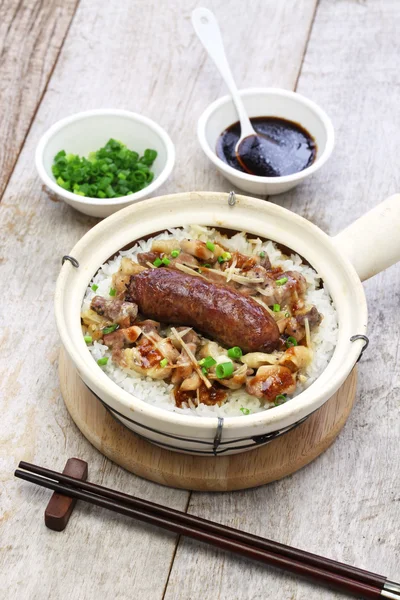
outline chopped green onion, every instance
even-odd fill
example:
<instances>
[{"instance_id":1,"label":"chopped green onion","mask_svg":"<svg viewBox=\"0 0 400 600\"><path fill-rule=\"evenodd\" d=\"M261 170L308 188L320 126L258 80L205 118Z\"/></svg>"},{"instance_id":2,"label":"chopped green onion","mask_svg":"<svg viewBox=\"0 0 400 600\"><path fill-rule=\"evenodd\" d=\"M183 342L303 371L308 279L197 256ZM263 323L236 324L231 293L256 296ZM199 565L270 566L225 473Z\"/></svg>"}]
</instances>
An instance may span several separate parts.
<instances>
[{"instance_id":1,"label":"chopped green onion","mask_svg":"<svg viewBox=\"0 0 400 600\"><path fill-rule=\"evenodd\" d=\"M177 258L179 255L181 251L180 249L174 249L173 251L172 249L171 255L173 258Z\"/></svg>"},{"instance_id":2,"label":"chopped green onion","mask_svg":"<svg viewBox=\"0 0 400 600\"><path fill-rule=\"evenodd\" d=\"M278 304L274 304L273 307L273 312L280 312L280 305Z\"/></svg>"},{"instance_id":3,"label":"chopped green onion","mask_svg":"<svg viewBox=\"0 0 400 600\"><path fill-rule=\"evenodd\" d=\"M261 251L259 254L260 257L263 258L267 255L266 254L265 251Z\"/></svg>"},{"instance_id":4,"label":"chopped green onion","mask_svg":"<svg viewBox=\"0 0 400 600\"><path fill-rule=\"evenodd\" d=\"M116 295L116 289L114 288L110 288L109 293L109 295L113 297L114 296Z\"/></svg>"},{"instance_id":5,"label":"chopped green onion","mask_svg":"<svg viewBox=\"0 0 400 600\"><path fill-rule=\"evenodd\" d=\"M211 268L211 265L207 263L203 265L203 268Z\"/></svg>"},{"instance_id":6,"label":"chopped green onion","mask_svg":"<svg viewBox=\"0 0 400 600\"><path fill-rule=\"evenodd\" d=\"M105 357L101 358L97 360L97 364L100 366L103 366L107 364L109 359L107 358L109 357Z\"/></svg>"},{"instance_id":7,"label":"chopped green onion","mask_svg":"<svg viewBox=\"0 0 400 600\"><path fill-rule=\"evenodd\" d=\"M162 259L162 263L166 266L168 266L170 263L171 262L170 259L168 259L165 255Z\"/></svg>"},{"instance_id":8,"label":"chopped green onion","mask_svg":"<svg viewBox=\"0 0 400 600\"><path fill-rule=\"evenodd\" d=\"M275 281L276 285L281 286L287 283L288 279L287 277L283 277L283 278L278 279Z\"/></svg>"},{"instance_id":9,"label":"chopped green onion","mask_svg":"<svg viewBox=\"0 0 400 600\"><path fill-rule=\"evenodd\" d=\"M240 410L243 414L244 415L248 415L250 414L250 410L248 408L242 407L241 406Z\"/></svg>"},{"instance_id":10,"label":"chopped green onion","mask_svg":"<svg viewBox=\"0 0 400 600\"><path fill-rule=\"evenodd\" d=\"M150 169L157 155L156 150L146 149L140 158L137 152L132 151L120 142L111 138L104 146L95 152L90 152L87 158L72 154L68 154L63 150L57 153L53 160L52 172L59 186L80 196L96 198L112 198L124 196L137 192L147 186L154 179L154 174Z\"/></svg>"},{"instance_id":11,"label":"chopped green onion","mask_svg":"<svg viewBox=\"0 0 400 600\"><path fill-rule=\"evenodd\" d=\"M199 361L199 365L206 368L206 369L210 368L216 364L218 362L211 356L207 356Z\"/></svg>"},{"instance_id":12,"label":"chopped green onion","mask_svg":"<svg viewBox=\"0 0 400 600\"><path fill-rule=\"evenodd\" d=\"M119 324L112 324L111 326L105 327L102 331L103 334L108 334L113 332L118 329L119 329Z\"/></svg>"},{"instance_id":13,"label":"chopped green onion","mask_svg":"<svg viewBox=\"0 0 400 600\"><path fill-rule=\"evenodd\" d=\"M225 363L221 363L217 365L216 370L216 374L217 378L222 379L229 377L233 374L234 368L233 364L232 362L229 362Z\"/></svg>"},{"instance_id":14,"label":"chopped green onion","mask_svg":"<svg viewBox=\"0 0 400 600\"><path fill-rule=\"evenodd\" d=\"M212 252L214 252L215 248L215 244L210 241L207 241L206 244L207 249L208 249Z\"/></svg>"},{"instance_id":15,"label":"chopped green onion","mask_svg":"<svg viewBox=\"0 0 400 600\"><path fill-rule=\"evenodd\" d=\"M290 317L290 313L288 312L286 312L285 315L286 318L289 318Z\"/></svg>"},{"instance_id":16,"label":"chopped green onion","mask_svg":"<svg viewBox=\"0 0 400 600\"><path fill-rule=\"evenodd\" d=\"M240 347L236 346L229 349L228 349L227 353L230 358L236 359L240 358L243 354L243 353Z\"/></svg>"},{"instance_id":17,"label":"chopped green onion","mask_svg":"<svg viewBox=\"0 0 400 600\"><path fill-rule=\"evenodd\" d=\"M165 368L168 364L168 360L169 359L165 358L160 361L160 367Z\"/></svg>"},{"instance_id":18,"label":"chopped green onion","mask_svg":"<svg viewBox=\"0 0 400 600\"><path fill-rule=\"evenodd\" d=\"M221 263L228 261L232 258L232 256L230 252L223 252L218 258L218 262Z\"/></svg>"},{"instance_id":19,"label":"chopped green onion","mask_svg":"<svg viewBox=\"0 0 400 600\"><path fill-rule=\"evenodd\" d=\"M278 394L280 395L277 395L274 402L275 406L278 406L286 402L287 400L287 399L286 395L282 394Z\"/></svg>"},{"instance_id":20,"label":"chopped green onion","mask_svg":"<svg viewBox=\"0 0 400 600\"><path fill-rule=\"evenodd\" d=\"M162 263L163 265L163 261L160 258L156 258L153 263L154 266L157 267L161 266Z\"/></svg>"},{"instance_id":21,"label":"chopped green onion","mask_svg":"<svg viewBox=\"0 0 400 600\"><path fill-rule=\"evenodd\" d=\"M289 336L286 341L286 347L288 348L299 345L295 337Z\"/></svg>"},{"instance_id":22,"label":"chopped green onion","mask_svg":"<svg viewBox=\"0 0 400 600\"><path fill-rule=\"evenodd\" d=\"M202 368L201 366L201 370L204 375L207 375L208 373L208 372L207 368L203 366Z\"/></svg>"},{"instance_id":23,"label":"chopped green onion","mask_svg":"<svg viewBox=\"0 0 400 600\"><path fill-rule=\"evenodd\" d=\"M84 342L85 340L86 344L88 344L92 343L93 339L92 341L92 336L88 335L85 336L84 337Z\"/></svg>"},{"instance_id":24,"label":"chopped green onion","mask_svg":"<svg viewBox=\"0 0 400 600\"><path fill-rule=\"evenodd\" d=\"M93 284L91 288L94 292L96 292L99 286L97 284Z\"/></svg>"}]
</instances>

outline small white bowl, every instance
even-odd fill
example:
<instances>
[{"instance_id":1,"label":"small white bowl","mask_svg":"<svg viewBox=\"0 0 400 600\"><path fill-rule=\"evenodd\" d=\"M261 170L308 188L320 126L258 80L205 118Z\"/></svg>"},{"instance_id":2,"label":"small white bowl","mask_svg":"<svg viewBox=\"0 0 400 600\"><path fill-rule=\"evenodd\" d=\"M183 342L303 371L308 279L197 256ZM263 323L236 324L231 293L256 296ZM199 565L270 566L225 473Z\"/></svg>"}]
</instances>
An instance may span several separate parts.
<instances>
[{"instance_id":1,"label":"small white bowl","mask_svg":"<svg viewBox=\"0 0 400 600\"><path fill-rule=\"evenodd\" d=\"M279 117L299 123L303 127L313 136L317 145L317 154L314 163L302 171L290 175L279 177L264 177L252 175L239 171L229 166L216 155L216 146L218 138L224 130L239 119L232 100L230 96L225 96L212 103L203 113L199 119L197 131L200 144L205 154L222 174L232 183L239 188L251 194L272 195L282 193L294 187L308 176L316 172L328 159L334 146L334 130L331 121L324 111L316 104L298 93L282 89L272 88L253 88L240 91L246 109L250 118L265 116Z\"/></svg>"},{"instance_id":2,"label":"small white bowl","mask_svg":"<svg viewBox=\"0 0 400 600\"><path fill-rule=\"evenodd\" d=\"M75 114L56 122L41 138L36 149L35 160L37 171L44 184L75 209L90 216L106 217L125 207L153 194L167 179L171 173L175 162L175 151L173 143L167 133L151 119L129 111L114 109L98 109ZM113 199L104 199L84 197L61 188L56 182L51 170L55 155L61 150L86 157L103 146L111 138L119 140L129 148L141 154L148 148L156 150L158 155L151 168L154 173L154 179L147 187L133 194Z\"/></svg>"}]
</instances>

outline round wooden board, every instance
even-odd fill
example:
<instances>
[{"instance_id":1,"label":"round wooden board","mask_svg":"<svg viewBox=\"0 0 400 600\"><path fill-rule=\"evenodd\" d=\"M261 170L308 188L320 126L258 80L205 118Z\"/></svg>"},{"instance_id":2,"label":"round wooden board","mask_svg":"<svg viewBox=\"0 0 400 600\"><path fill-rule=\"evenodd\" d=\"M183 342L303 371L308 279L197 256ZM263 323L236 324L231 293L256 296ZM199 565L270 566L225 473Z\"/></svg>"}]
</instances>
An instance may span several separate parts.
<instances>
[{"instance_id":1,"label":"round wooden board","mask_svg":"<svg viewBox=\"0 0 400 600\"><path fill-rule=\"evenodd\" d=\"M189 490L212 491L228 491L256 487L282 478L295 472L316 458L330 446L344 426L354 404L357 378L357 372L355 368L339 391L322 407L298 427L264 446L247 452L230 456L210 457L194 456L168 451L141 439L123 425L116 421L83 383L65 352L61 349L59 367L61 390L67 408L73 420L84 435L100 452L119 465L139 476L167 486Z\"/></svg>"}]
</instances>

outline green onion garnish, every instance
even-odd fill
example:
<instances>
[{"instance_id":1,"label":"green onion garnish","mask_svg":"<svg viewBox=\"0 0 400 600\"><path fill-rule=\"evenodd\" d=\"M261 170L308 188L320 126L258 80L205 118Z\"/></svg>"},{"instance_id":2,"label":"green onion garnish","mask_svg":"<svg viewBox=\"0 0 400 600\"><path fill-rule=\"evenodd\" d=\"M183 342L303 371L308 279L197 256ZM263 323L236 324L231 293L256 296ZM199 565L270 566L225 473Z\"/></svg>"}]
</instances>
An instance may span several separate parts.
<instances>
[{"instance_id":1,"label":"green onion garnish","mask_svg":"<svg viewBox=\"0 0 400 600\"><path fill-rule=\"evenodd\" d=\"M101 358L97 360L97 364L100 366L103 366L107 364L109 359L107 358L109 357L105 357Z\"/></svg>"},{"instance_id":2,"label":"green onion garnish","mask_svg":"<svg viewBox=\"0 0 400 600\"><path fill-rule=\"evenodd\" d=\"M234 368L232 362L228 362L226 363L221 363L217 365L216 370L216 374L217 378L222 379L229 377L233 374Z\"/></svg>"},{"instance_id":3,"label":"green onion garnish","mask_svg":"<svg viewBox=\"0 0 400 600\"><path fill-rule=\"evenodd\" d=\"M160 367L165 368L168 364L168 360L169 359L165 358L160 361Z\"/></svg>"},{"instance_id":4,"label":"green onion garnish","mask_svg":"<svg viewBox=\"0 0 400 600\"><path fill-rule=\"evenodd\" d=\"M156 258L153 263L154 266L157 267L161 266L161 264L163 264L162 260L160 258Z\"/></svg>"},{"instance_id":5,"label":"green onion garnish","mask_svg":"<svg viewBox=\"0 0 400 600\"><path fill-rule=\"evenodd\" d=\"M215 244L210 241L207 241L206 243L206 247L212 252L214 252L215 248Z\"/></svg>"},{"instance_id":6,"label":"green onion garnish","mask_svg":"<svg viewBox=\"0 0 400 600\"><path fill-rule=\"evenodd\" d=\"M265 251L261 251L259 254L260 257L263 258L267 255L266 254Z\"/></svg>"},{"instance_id":7,"label":"green onion garnish","mask_svg":"<svg viewBox=\"0 0 400 600\"><path fill-rule=\"evenodd\" d=\"M72 154L67 154L63 149L55 155L52 167L52 172L59 186L80 196L96 198L112 198L124 196L134 193L146 187L154 179L154 174L150 169L157 155L156 150L146 149L140 158L138 153L128 149L123 143L111 138L104 146L95 152L91 152L87 158Z\"/></svg>"},{"instance_id":8,"label":"green onion garnish","mask_svg":"<svg viewBox=\"0 0 400 600\"><path fill-rule=\"evenodd\" d=\"M203 265L203 268L211 268L211 265L208 263L207 263Z\"/></svg>"},{"instance_id":9,"label":"green onion garnish","mask_svg":"<svg viewBox=\"0 0 400 600\"><path fill-rule=\"evenodd\" d=\"M169 265L171 261L165 256L162 259L162 265L163 263L166 267L167 266Z\"/></svg>"},{"instance_id":10,"label":"green onion garnish","mask_svg":"<svg viewBox=\"0 0 400 600\"><path fill-rule=\"evenodd\" d=\"M179 255L181 251L179 250L181 249L174 249L173 251L172 249L171 255L173 258L177 258Z\"/></svg>"},{"instance_id":11,"label":"green onion garnish","mask_svg":"<svg viewBox=\"0 0 400 600\"><path fill-rule=\"evenodd\" d=\"M94 292L96 292L99 286L97 284L93 284L91 288Z\"/></svg>"},{"instance_id":12,"label":"green onion garnish","mask_svg":"<svg viewBox=\"0 0 400 600\"><path fill-rule=\"evenodd\" d=\"M273 311L276 312L280 312L280 305L278 304L274 304L273 307Z\"/></svg>"},{"instance_id":13,"label":"green onion garnish","mask_svg":"<svg viewBox=\"0 0 400 600\"><path fill-rule=\"evenodd\" d=\"M248 415L250 414L250 410L248 408L242 407L241 406L240 410L243 414L244 415Z\"/></svg>"},{"instance_id":14,"label":"green onion garnish","mask_svg":"<svg viewBox=\"0 0 400 600\"><path fill-rule=\"evenodd\" d=\"M114 296L116 295L116 289L114 288L110 288L109 293L109 295L113 297Z\"/></svg>"},{"instance_id":15,"label":"green onion garnish","mask_svg":"<svg viewBox=\"0 0 400 600\"><path fill-rule=\"evenodd\" d=\"M288 348L299 345L295 337L289 336L286 341L286 347Z\"/></svg>"},{"instance_id":16,"label":"green onion garnish","mask_svg":"<svg viewBox=\"0 0 400 600\"><path fill-rule=\"evenodd\" d=\"M113 332L119 328L119 324L112 324L111 326L105 327L102 331L103 334L108 334Z\"/></svg>"},{"instance_id":17,"label":"green onion garnish","mask_svg":"<svg viewBox=\"0 0 400 600\"><path fill-rule=\"evenodd\" d=\"M287 284L288 279L287 277L283 277L283 278L278 279L275 281L276 285L281 286L285 284L286 282Z\"/></svg>"},{"instance_id":18,"label":"green onion garnish","mask_svg":"<svg viewBox=\"0 0 400 600\"><path fill-rule=\"evenodd\" d=\"M286 312L285 315L286 318L289 318L290 317L290 313L288 312Z\"/></svg>"},{"instance_id":19,"label":"green onion garnish","mask_svg":"<svg viewBox=\"0 0 400 600\"><path fill-rule=\"evenodd\" d=\"M207 368L203 366L202 368L201 366L201 370L204 375L207 375L208 373L208 372Z\"/></svg>"},{"instance_id":20,"label":"green onion garnish","mask_svg":"<svg viewBox=\"0 0 400 600\"><path fill-rule=\"evenodd\" d=\"M215 365L216 364L216 360L211 356L207 356L199 361L199 365L208 369Z\"/></svg>"},{"instance_id":21,"label":"green onion garnish","mask_svg":"<svg viewBox=\"0 0 400 600\"><path fill-rule=\"evenodd\" d=\"M280 395L277 395L274 402L275 406L278 406L286 402L287 400L287 399L286 395L282 394L278 394Z\"/></svg>"},{"instance_id":22,"label":"green onion garnish","mask_svg":"<svg viewBox=\"0 0 400 600\"><path fill-rule=\"evenodd\" d=\"M240 347L236 346L229 349L228 349L227 353L230 358L236 359L240 358L243 354L243 353Z\"/></svg>"},{"instance_id":23,"label":"green onion garnish","mask_svg":"<svg viewBox=\"0 0 400 600\"><path fill-rule=\"evenodd\" d=\"M232 258L232 256L230 252L223 252L218 258L218 262L221 263L228 261Z\"/></svg>"},{"instance_id":24,"label":"green onion garnish","mask_svg":"<svg viewBox=\"0 0 400 600\"><path fill-rule=\"evenodd\" d=\"M92 336L88 335L85 336L84 337L84 342L85 340L86 344L88 344L92 343L93 339L92 341Z\"/></svg>"}]
</instances>

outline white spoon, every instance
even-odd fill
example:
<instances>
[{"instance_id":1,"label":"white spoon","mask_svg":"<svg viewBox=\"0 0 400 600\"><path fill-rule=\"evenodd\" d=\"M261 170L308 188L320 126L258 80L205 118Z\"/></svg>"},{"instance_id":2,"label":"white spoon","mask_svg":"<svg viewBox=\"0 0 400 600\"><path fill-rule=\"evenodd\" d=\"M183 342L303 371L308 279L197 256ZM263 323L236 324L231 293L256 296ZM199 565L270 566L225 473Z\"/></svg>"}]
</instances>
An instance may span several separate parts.
<instances>
[{"instance_id":1,"label":"white spoon","mask_svg":"<svg viewBox=\"0 0 400 600\"><path fill-rule=\"evenodd\" d=\"M230 92L238 114L241 128L241 134L235 148L237 160L246 172L257 175L277 174L277 170L274 165L277 149L276 142L256 133L251 123L232 75L226 56L219 26L215 15L208 9L200 7L193 10L191 17L193 26L197 35L208 53L216 65Z\"/></svg>"}]
</instances>

